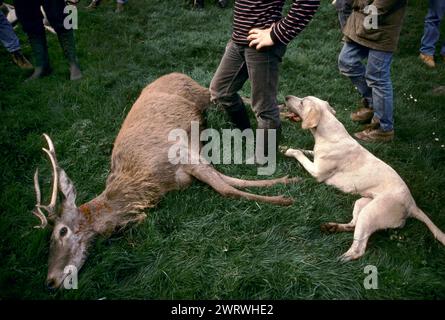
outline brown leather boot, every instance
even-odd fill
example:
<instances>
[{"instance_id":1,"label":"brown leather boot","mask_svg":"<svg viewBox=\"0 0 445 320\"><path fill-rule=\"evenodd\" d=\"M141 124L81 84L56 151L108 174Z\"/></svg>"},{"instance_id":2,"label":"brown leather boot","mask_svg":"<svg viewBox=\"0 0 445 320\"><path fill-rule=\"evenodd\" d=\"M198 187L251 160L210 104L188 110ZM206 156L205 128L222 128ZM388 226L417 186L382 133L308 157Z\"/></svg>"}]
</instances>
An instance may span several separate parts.
<instances>
[{"instance_id":1,"label":"brown leather boot","mask_svg":"<svg viewBox=\"0 0 445 320\"><path fill-rule=\"evenodd\" d=\"M126 6L122 3L117 3L115 11L115 13L122 13L124 10L124 6Z\"/></svg>"},{"instance_id":2,"label":"brown leather boot","mask_svg":"<svg viewBox=\"0 0 445 320\"><path fill-rule=\"evenodd\" d=\"M379 128L377 129L367 129L360 132L355 133L354 135L357 139L368 142L388 142L393 140L394 136L394 130L388 131L384 131Z\"/></svg>"},{"instance_id":3,"label":"brown leather boot","mask_svg":"<svg viewBox=\"0 0 445 320\"><path fill-rule=\"evenodd\" d=\"M434 68L435 66L434 56L427 55L422 53L419 54L419 59L426 65L431 68Z\"/></svg>"},{"instance_id":4,"label":"brown leather boot","mask_svg":"<svg viewBox=\"0 0 445 320\"><path fill-rule=\"evenodd\" d=\"M380 128L380 123L379 119L374 116L371 121L371 123L364 125L363 130L371 129L372 130Z\"/></svg>"},{"instance_id":5,"label":"brown leather boot","mask_svg":"<svg viewBox=\"0 0 445 320\"><path fill-rule=\"evenodd\" d=\"M361 122L365 123L370 121L373 117L374 116L374 112L373 108L369 104L366 99L362 99L361 103L361 107L360 107L355 111L351 113L351 120L355 122Z\"/></svg>"},{"instance_id":6,"label":"brown leather boot","mask_svg":"<svg viewBox=\"0 0 445 320\"><path fill-rule=\"evenodd\" d=\"M99 6L100 2L100 0L92 0L90 4L85 8L90 9L95 9Z\"/></svg>"},{"instance_id":7,"label":"brown leather boot","mask_svg":"<svg viewBox=\"0 0 445 320\"><path fill-rule=\"evenodd\" d=\"M33 69L33 66L22 53L21 50L19 50L12 52L11 55L13 62L22 69L26 70Z\"/></svg>"}]
</instances>

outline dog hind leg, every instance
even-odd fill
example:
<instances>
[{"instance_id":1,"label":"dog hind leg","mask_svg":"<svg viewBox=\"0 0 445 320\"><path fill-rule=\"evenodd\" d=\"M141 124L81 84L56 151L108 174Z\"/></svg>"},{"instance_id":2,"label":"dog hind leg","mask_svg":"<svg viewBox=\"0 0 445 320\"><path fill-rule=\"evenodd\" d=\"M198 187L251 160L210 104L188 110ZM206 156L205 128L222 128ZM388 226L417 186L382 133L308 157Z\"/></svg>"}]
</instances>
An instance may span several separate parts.
<instances>
[{"instance_id":1,"label":"dog hind leg","mask_svg":"<svg viewBox=\"0 0 445 320\"><path fill-rule=\"evenodd\" d=\"M360 258L365 252L369 238L375 231L390 228L397 228L403 225L405 221L406 209L402 203L393 199L391 195L387 195L376 198L369 202L360 212L358 216L354 232L354 238L353 243L347 252L339 258L343 261L348 261Z\"/></svg>"},{"instance_id":2,"label":"dog hind leg","mask_svg":"<svg viewBox=\"0 0 445 320\"><path fill-rule=\"evenodd\" d=\"M354 231L357 220L361 210L373 199L367 198L360 198L355 202L353 212L353 216L352 220L348 223L344 224L332 222L322 224L320 227L323 232L333 233L336 232L350 232Z\"/></svg>"}]
</instances>

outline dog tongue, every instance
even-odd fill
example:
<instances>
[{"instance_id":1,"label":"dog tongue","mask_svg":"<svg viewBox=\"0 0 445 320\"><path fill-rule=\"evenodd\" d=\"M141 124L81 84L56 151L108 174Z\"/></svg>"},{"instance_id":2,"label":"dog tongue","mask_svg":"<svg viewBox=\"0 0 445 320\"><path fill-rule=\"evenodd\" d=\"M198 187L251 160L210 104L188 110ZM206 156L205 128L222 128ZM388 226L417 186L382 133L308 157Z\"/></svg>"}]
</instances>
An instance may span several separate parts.
<instances>
[{"instance_id":1,"label":"dog tongue","mask_svg":"<svg viewBox=\"0 0 445 320\"><path fill-rule=\"evenodd\" d=\"M285 118L288 119L293 122L297 122L301 121L301 118L296 114L292 112L288 112L285 114Z\"/></svg>"}]
</instances>

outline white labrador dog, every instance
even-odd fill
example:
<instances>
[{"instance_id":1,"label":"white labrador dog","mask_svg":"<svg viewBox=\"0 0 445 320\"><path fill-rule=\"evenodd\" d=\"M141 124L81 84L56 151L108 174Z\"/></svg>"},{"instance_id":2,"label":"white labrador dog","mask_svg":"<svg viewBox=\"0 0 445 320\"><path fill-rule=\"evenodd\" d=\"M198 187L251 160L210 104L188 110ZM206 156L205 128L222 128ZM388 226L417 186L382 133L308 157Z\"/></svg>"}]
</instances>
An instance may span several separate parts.
<instances>
[{"instance_id":1,"label":"white labrador dog","mask_svg":"<svg viewBox=\"0 0 445 320\"><path fill-rule=\"evenodd\" d=\"M407 186L395 170L369 152L350 136L340 121L335 118L335 112L327 102L314 97L306 97L302 99L294 96L287 96L286 105L290 111L296 113L302 120L302 129L310 129L315 139L314 151L294 149L283 150L286 156L296 158L299 162L317 181L332 185L347 193L359 194L361 198L355 202L352 220L347 224L333 223L322 224L322 229L329 232L354 231L354 238L353 243L349 250L341 256L341 260L346 261L357 259L364 254L369 237L376 231L382 229L403 227L406 218L413 217L425 223L438 240L445 246L445 234L435 226L422 210L418 208ZM311 154L314 158L313 162L308 159L305 154Z\"/></svg>"}]
</instances>

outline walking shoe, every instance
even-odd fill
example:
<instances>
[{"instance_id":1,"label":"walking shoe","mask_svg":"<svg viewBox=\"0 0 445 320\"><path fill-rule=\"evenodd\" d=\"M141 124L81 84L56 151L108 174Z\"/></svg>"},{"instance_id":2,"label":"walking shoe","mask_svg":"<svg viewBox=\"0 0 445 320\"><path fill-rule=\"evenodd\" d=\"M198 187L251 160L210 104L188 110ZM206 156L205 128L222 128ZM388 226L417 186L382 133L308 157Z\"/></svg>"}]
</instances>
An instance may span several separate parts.
<instances>
[{"instance_id":1,"label":"walking shoe","mask_svg":"<svg viewBox=\"0 0 445 320\"><path fill-rule=\"evenodd\" d=\"M31 69L33 69L33 66L22 53L20 49L11 53L11 56L14 63L22 69L26 70Z\"/></svg>"},{"instance_id":2,"label":"walking shoe","mask_svg":"<svg viewBox=\"0 0 445 320\"><path fill-rule=\"evenodd\" d=\"M436 87L432 90L432 93L435 95L445 95L445 86L438 86Z\"/></svg>"},{"instance_id":3,"label":"walking shoe","mask_svg":"<svg viewBox=\"0 0 445 320\"><path fill-rule=\"evenodd\" d=\"M419 56L420 60L426 65L431 68L434 68L435 66L434 56L427 55L422 53L420 53Z\"/></svg>"},{"instance_id":4,"label":"walking shoe","mask_svg":"<svg viewBox=\"0 0 445 320\"><path fill-rule=\"evenodd\" d=\"M372 122L363 126L363 130L371 129L372 130L380 128L380 123L379 119L374 116L371 121Z\"/></svg>"},{"instance_id":5,"label":"walking shoe","mask_svg":"<svg viewBox=\"0 0 445 320\"><path fill-rule=\"evenodd\" d=\"M117 3L115 11L115 13L121 13L125 10L124 9L125 4L123 3Z\"/></svg>"},{"instance_id":6,"label":"walking shoe","mask_svg":"<svg viewBox=\"0 0 445 320\"><path fill-rule=\"evenodd\" d=\"M379 128L377 129L366 129L360 132L355 133L354 135L357 139L368 142L388 142L393 140L394 136L394 130L388 131L384 131Z\"/></svg>"},{"instance_id":7,"label":"walking shoe","mask_svg":"<svg viewBox=\"0 0 445 320\"><path fill-rule=\"evenodd\" d=\"M373 108L369 105L368 101L364 98L361 100L361 104L357 110L351 113L351 120L355 122L364 122L364 123L368 122L373 118L374 114Z\"/></svg>"},{"instance_id":8,"label":"walking shoe","mask_svg":"<svg viewBox=\"0 0 445 320\"><path fill-rule=\"evenodd\" d=\"M99 5L101 0L92 0L90 4L85 8L89 9L96 9Z\"/></svg>"}]
</instances>

